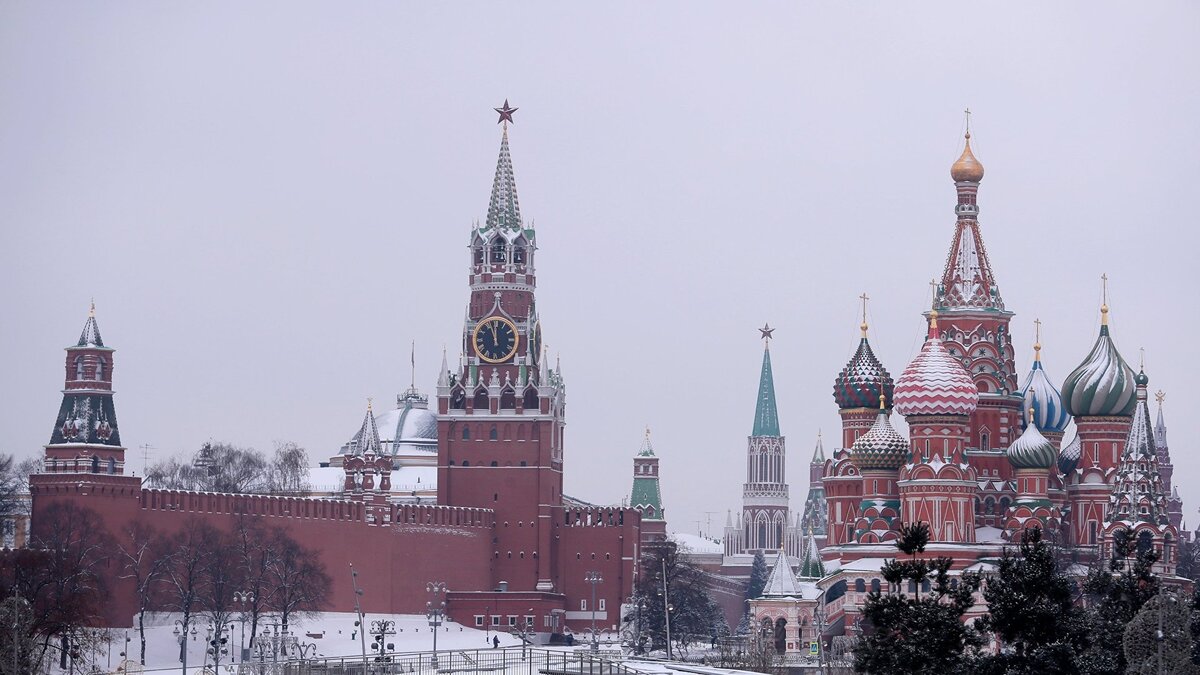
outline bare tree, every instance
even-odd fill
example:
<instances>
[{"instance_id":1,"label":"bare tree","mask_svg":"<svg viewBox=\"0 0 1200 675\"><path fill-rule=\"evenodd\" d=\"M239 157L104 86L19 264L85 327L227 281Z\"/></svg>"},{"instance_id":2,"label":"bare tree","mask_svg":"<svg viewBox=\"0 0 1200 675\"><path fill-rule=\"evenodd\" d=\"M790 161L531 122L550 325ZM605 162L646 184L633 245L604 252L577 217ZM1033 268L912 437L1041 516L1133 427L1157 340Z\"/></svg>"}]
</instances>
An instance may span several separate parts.
<instances>
[{"instance_id":1,"label":"bare tree","mask_svg":"<svg viewBox=\"0 0 1200 675\"><path fill-rule=\"evenodd\" d=\"M138 629L140 641L140 664L145 665L146 642L144 620L145 614L151 607L160 583L166 578L172 561L168 549L168 541L161 533L136 520L125 528L117 543L116 556L121 565L119 578L132 580L138 602Z\"/></svg>"},{"instance_id":2,"label":"bare tree","mask_svg":"<svg viewBox=\"0 0 1200 675\"><path fill-rule=\"evenodd\" d=\"M216 631L208 647L211 651L214 665L219 666L225 639L224 633L226 625L230 622L235 611L234 593L239 591L244 575L232 535L215 530L210 541L211 548L202 565L201 572L203 581L200 597L203 614L209 620Z\"/></svg>"},{"instance_id":3,"label":"bare tree","mask_svg":"<svg viewBox=\"0 0 1200 675\"><path fill-rule=\"evenodd\" d=\"M0 521L22 511L21 500L19 496L23 486L23 481L18 468L18 464L13 455L0 455Z\"/></svg>"},{"instance_id":4,"label":"bare tree","mask_svg":"<svg viewBox=\"0 0 1200 675\"><path fill-rule=\"evenodd\" d=\"M206 442L193 456L190 463L184 463L175 458L170 458L150 466L147 470L147 479L155 488L176 489L239 494L267 492L271 487L267 461L263 454L252 448L244 448L221 442Z\"/></svg>"},{"instance_id":5,"label":"bare tree","mask_svg":"<svg viewBox=\"0 0 1200 675\"><path fill-rule=\"evenodd\" d=\"M274 588L270 601L270 608L279 613L285 631L293 614L318 611L325 603L332 581L321 564L318 552L302 546L281 530L274 535L274 547L277 553L276 559L270 569L270 579Z\"/></svg>"},{"instance_id":6,"label":"bare tree","mask_svg":"<svg viewBox=\"0 0 1200 675\"><path fill-rule=\"evenodd\" d=\"M193 616L201 607L205 570L219 537L217 531L209 524L196 518L190 518L183 528L171 541L172 552L166 574L166 608L182 614L183 641L180 647L180 660L184 658L187 634Z\"/></svg>"},{"instance_id":7,"label":"bare tree","mask_svg":"<svg viewBox=\"0 0 1200 675\"><path fill-rule=\"evenodd\" d=\"M41 663L52 645L60 651L60 667L66 669L70 639L84 626L95 625L99 622L106 591L103 572L111 554L108 547L110 539L97 512L70 502L57 502L40 514L39 526L31 540L29 549L10 551L0 568L4 572L3 596L23 598L30 614L26 627L27 637L36 644L28 659L29 663Z\"/></svg>"},{"instance_id":8,"label":"bare tree","mask_svg":"<svg viewBox=\"0 0 1200 675\"><path fill-rule=\"evenodd\" d=\"M270 468L269 473L272 492L300 492L308 490L309 460L307 451L296 443L288 441L276 442L273 461Z\"/></svg>"},{"instance_id":9,"label":"bare tree","mask_svg":"<svg viewBox=\"0 0 1200 675\"><path fill-rule=\"evenodd\" d=\"M234 537L234 547L238 555L243 577L242 587L238 590L247 594L244 601L239 603L239 610L250 613L251 629L251 644L257 633L258 623L261 615L269 603L273 590L271 570L275 563L276 553L273 543L275 538L269 537L260 520L244 514L238 514L235 521Z\"/></svg>"}]
</instances>

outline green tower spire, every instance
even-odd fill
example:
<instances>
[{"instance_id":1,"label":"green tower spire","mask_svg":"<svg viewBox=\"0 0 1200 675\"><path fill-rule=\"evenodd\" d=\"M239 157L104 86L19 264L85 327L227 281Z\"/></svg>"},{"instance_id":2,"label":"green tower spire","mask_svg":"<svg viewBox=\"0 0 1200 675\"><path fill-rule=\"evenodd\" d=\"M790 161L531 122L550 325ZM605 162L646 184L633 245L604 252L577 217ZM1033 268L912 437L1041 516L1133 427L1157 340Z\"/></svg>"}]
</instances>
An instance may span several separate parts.
<instances>
[{"instance_id":1,"label":"green tower spire","mask_svg":"<svg viewBox=\"0 0 1200 675\"><path fill-rule=\"evenodd\" d=\"M770 333L774 330L767 327L758 330L764 333L764 351L755 417L752 436L761 436L780 437L780 433L768 342L771 337Z\"/></svg>"}]
</instances>

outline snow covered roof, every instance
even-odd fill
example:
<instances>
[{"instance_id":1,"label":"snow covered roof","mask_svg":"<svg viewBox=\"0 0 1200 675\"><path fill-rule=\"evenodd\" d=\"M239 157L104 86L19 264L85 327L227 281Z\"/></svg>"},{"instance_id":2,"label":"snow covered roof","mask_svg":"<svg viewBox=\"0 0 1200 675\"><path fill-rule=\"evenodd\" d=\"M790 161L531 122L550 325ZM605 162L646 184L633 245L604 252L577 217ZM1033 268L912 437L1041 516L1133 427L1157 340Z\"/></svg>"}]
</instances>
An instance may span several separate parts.
<instances>
[{"instance_id":1,"label":"snow covered roof","mask_svg":"<svg viewBox=\"0 0 1200 675\"><path fill-rule=\"evenodd\" d=\"M778 552L773 566L762 593L762 597L802 597L802 591L785 551L781 548Z\"/></svg>"},{"instance_id":2,"label":"snow covered roof","mask_svg":"<svg viewBox=\"0 0 1200 675\"><path fill-rule=\"evenodd\" d=\"M672 540L681 547L686 547L691 553L723 553L723 547L721 542L712 540L698 535L686 533L680 533L676 532L669 535Z\"/></svg>"},{"instance_id":3,"label":"snow covered roof","mask_svg":"<svg viewBox=\"0 0 1200 675\"><path fill-rule=\"evenodd\" d=\"M976 409L979 397L979 390L960 362L948 353L937 333L937 312L931 312L929 334L918 355L910 362L896 383L894 401L895 410L904 416L917 415L969 415Z\"/></svg>"},{"instance_id":4,"label":"snow covered roof","mask_svg":"<svg viewBox=\"0 0 1200 675\"><path fill-rule=\"evenodd\" d=\"M869 558L862 558L848 562L841 566L840 571L847 572L857 571L866 572L879 572L884 564L888 562L889 558L881 558L871 557Z\"/></svg>"},{"instance_id":5,"label":"snow covered roof","mask_svg":"<svg viewBox=\"0 0 1200 675\"><path fill-rule=\"evenodd\" d=\"M1006 543L1003 537L1003 530L999 528L988 526L976 528L976 543Z\"/></svg>"}]
</instances>

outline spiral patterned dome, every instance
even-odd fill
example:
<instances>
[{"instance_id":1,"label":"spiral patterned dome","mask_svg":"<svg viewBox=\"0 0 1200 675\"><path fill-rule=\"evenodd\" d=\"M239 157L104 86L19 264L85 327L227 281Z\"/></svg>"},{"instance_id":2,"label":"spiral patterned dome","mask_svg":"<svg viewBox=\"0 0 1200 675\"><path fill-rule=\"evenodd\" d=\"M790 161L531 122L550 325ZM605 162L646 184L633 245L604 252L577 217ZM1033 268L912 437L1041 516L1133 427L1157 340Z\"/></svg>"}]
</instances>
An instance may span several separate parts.
<instances>
[{"instance_id":1,"label":"spiral patterned dome","mask_svg":"<svg viewBox=\"0 0 1200 675\"><path fill-rule=\"evenodd\" d=\"M920 352L908 365L895 385L894 408L902 415L970 415L977 407L979 394L977 386L958 360L948 353L937 335L937 320L936 311L931 314L929 335Z\"/></svg>"},{"instance_id":2,"label":"spiral patterned dome","mask_svg":"<svg viewBox=\"0 0 1200 675\"><path fill-rule=\"evenodd\" d=\"M875 355L864 334L855 353L836 378L834 385L833 398L840 409L870 408L876 405L881 394L890 401L894 392L894 383L891 376Z\"/></svg>"},{"instance_id":3,"label":"spiral patterned dome","mask_svg":"<svg viewBox=\"0 0 1200 675\"><path fill-rule=\"evenodd\" d=\"M1031 370L1023 386L1018 390L1018 394L1024 399L1026 408L1033 408L1033 423L1041 430L1053 433L1062 433L1071 420L1065 408L1059 390L1051 384L1038 354L1035 359ZM1028 418L1028 410L1023 410L1023 418ZM1031 421L1023 419L1024 424L1028 425Z\"/></svg>"},{"instance_id":4,"label":"spiral patterned dome","mask_svg":"<svg viewBox=\"0 0 1200 675\"><path fill-rule=\"evenodd\" d=\"M1014 468L1035 468L1048 469L1054 466L1058 456L1058 452L1052 443L1046 439L1034 424L1029 424L1023 434L1012 443L1007 450L1007 458Z\"/></svg>"},{"instance_id":5,"label":"spiral patterned dome","mask_svg":"<svg viewBox=\"0 0 1200 675\"><path fill-rule=\"evenodd\" d=\"M1065 475L1072 473L1076 468L1081 456L1081 440L1077 434L1072 442L1060 451L1058 461L1058 467L1060 472Z\"/></svg>"},{"instance_id":6,"label":"spiral patterned dome","mask_svg":"<svg viewBox=\"0 0 1200 675\"><path fill-rule=\"evenodd\" d=\"M853 443L851 450L851 461L861 470L896 470L906 463L909 455L909 442L891 426L888 411L881 406L879 413L873 426Z\"/></svg>"},{"instance_id":7,"label":"spiral patterned dome","mask_svg":"<svg viewBox=\"0 0 1200 675\"><path fill-rule=\"evenodd\" d=\"M1109 334L1107 323L1101 326L1100 334L1090 353L1080 365L1065 379L1062 390L1062 397L1067 411L1074 416L1132 416L1136 405L1135 388L1135 375L1119 353Z\"/></svg>"}]
</instances>

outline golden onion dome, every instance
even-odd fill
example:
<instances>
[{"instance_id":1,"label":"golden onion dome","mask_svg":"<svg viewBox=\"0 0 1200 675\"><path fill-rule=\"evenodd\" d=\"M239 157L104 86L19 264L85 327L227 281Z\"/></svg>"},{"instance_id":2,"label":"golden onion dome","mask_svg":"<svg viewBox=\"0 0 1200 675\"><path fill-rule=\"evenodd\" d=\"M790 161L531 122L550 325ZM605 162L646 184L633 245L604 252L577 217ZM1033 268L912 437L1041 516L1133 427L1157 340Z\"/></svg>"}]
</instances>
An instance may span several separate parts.
<instances>
[{"instance_id":1,"label":"golden onion dome","mask_svg":"<svg viewBox=\"0 0 1200 675\"><path fill-rule=\"evenodd\" d=\"M965 136L966 141L964 149L958 160L952 165L951 172L952 179L956 182L968 181L971 182L980 182L984 175L984 167L975 157L972 152L970 145L970 134L968 131Z\"/></svg>"}]
</instances>

